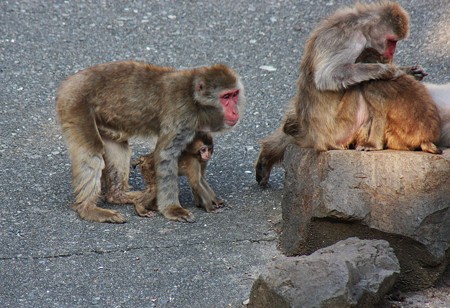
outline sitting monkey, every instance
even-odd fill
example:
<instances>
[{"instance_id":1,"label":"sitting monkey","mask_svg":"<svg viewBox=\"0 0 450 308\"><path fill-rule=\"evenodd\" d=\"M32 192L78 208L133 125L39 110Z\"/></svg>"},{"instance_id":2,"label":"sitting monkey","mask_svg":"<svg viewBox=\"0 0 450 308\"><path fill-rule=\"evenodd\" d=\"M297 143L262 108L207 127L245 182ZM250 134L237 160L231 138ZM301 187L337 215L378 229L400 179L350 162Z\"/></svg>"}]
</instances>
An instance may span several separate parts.
<instances>
[{"instance_id":1,"label":"sitting monkey","mask_svg":"<svg viewBox=\"0 0 450 308\"><path fill-rule=\"evenodd\" d=\"M344 105L348 99L365 104L370 111L370 120L356 133L356 149L363 150L380 150L384 148L399 150L413 150L417 149L434 154L439 154L443 152L436 146L440 136L440 119L437 107L426 87L416 79L422 80L423 76L415 76L414 70L408 75L404 75L392 80L365 81L358 86L348 90L342 100ZM366 63L385 63L386 59L376 50L372 48L366 48L355 61Z\"/></svg>"}]
</instances>

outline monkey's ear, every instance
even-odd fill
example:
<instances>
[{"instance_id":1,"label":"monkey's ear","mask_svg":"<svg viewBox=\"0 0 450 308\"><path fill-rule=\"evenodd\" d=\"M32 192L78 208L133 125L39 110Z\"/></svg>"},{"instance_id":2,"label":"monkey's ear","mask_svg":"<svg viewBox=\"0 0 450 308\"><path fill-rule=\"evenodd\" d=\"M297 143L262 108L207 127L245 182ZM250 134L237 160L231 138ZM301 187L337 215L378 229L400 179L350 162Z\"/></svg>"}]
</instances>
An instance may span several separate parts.
<instances>
[{"instance_id":1,"label":"monkey's ear","mask_svg":"<svg viewBox=\"0 0 450 308\"><path fill-rule=\"evenodd\" d=\"M203 93L205 87L205 83L204 80L200 79L196 79L194 82L195 92Z\"/></svg>"}]
</instances>

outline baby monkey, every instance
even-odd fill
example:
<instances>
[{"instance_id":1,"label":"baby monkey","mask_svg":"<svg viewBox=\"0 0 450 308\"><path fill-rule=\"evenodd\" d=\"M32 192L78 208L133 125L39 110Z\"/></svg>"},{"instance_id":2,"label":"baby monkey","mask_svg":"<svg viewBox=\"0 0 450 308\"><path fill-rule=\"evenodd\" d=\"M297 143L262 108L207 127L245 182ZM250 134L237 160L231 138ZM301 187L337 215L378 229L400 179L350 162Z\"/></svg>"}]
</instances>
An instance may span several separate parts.
<instances>
[{"instance_id":1,"label":"baby monkey","mask_svg":"<svg viewBox=\"0 0 450 308\"><path fill-rule=\"evenodd\" d=\"M222 207L225 202L218 198L205 179L205 175L207 164L213 153L213 139L211 134L197 131L193 140L182 153L178 161L178 174L181 176L187 176L191 188L196 202L198 206L203 208L208 212L212 212ZM154 153L152 153L142 156L132 162L133 166L139 165L144 179L148 186L144 191L133 191L127 193L139 216L148 217L152 217L157 209L157 190Z\"/></svg>"}]
</instances>

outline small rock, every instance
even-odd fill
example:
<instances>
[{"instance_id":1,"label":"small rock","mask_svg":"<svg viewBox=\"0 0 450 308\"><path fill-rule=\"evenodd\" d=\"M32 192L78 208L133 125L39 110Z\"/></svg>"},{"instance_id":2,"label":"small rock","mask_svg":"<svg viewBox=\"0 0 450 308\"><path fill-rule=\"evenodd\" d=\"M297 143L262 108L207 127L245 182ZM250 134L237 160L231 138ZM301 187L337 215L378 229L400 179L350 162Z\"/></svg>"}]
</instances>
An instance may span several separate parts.
<instances>
[{"instance_id":1,"label":"small rock","mask_svg":"<svg viewBox=\"0 0 450 308\"><path fill-rule=\"evenodd\" d=\"M361 240L357 238L350 238L319 250L309 256L289 257L281 257L271 262L255 282L250 293L250 301L248 307L268 308L273 307L281 308L296 307L306 308L311 307L374 307L392 287L400 270L399 262L388 242L383 240Z\"/></svg>"}]
</instances>

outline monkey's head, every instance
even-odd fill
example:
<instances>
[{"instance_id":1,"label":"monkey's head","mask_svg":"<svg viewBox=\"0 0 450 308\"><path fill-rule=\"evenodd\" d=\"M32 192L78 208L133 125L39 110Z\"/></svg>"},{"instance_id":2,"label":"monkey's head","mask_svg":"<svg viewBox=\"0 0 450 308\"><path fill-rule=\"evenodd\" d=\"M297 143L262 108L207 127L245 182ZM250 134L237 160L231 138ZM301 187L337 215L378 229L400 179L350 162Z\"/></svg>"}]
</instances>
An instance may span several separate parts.
<instances>
[{"instance_id":1,"label":"monkey's head","mask_svg":"<svg viewBox=\"0 0 450 308\"><path fill-rule=\"evenodd\" d=\"M201 160L206 162L210 160L213 152L213 145L207 146L206 144L199 149L199 153L200 157Z\"/></svg>"},{"instance_id":2,"label":"monkey's head","mask_svg":"<svg viewBox=\"0 0 450 308\"><path fill-rule=\"evenodd\" d=\"M385 58L387 62L392 62L395 53L397 42L407 37L409 32L409 15L398 3L390 2L378 2L380 3L368 4L357 4L356 7L360 13L368 14L373 18L368 20L367 25L368 29L366 37L367 41L365 47L370 47L374 48Z\"/></svg>"},{"instance_id":3,"label":"monkey's head","mask_svg":"<svg viewBox=\"0 0 450 308\"><path fill-rule=\"evenodd\" d=\"M231 129L238 123L243 111L245 103L245 98L244 89L239 77L236 72L226 66L227 65L218 64L208 67L199 68L195 74L194 83L194 97L195 101L205 107L210 107L215 109L219 109L222 116L221 123L221 128L217 129L212 129L212 131Z\"/></svg>"},{"instance_id":4,"label":"monkey's head","mask_svg":"<svg viewBox=\"0 0 450 308\"><path fill-rule=\"evenodd\" d=\"M201 161L209 161L214 151L213 138L211 134L206 132L197 131L193 140L187 147L184 151L191 155L196 156Z\"/></svg>"}]
</instances>

